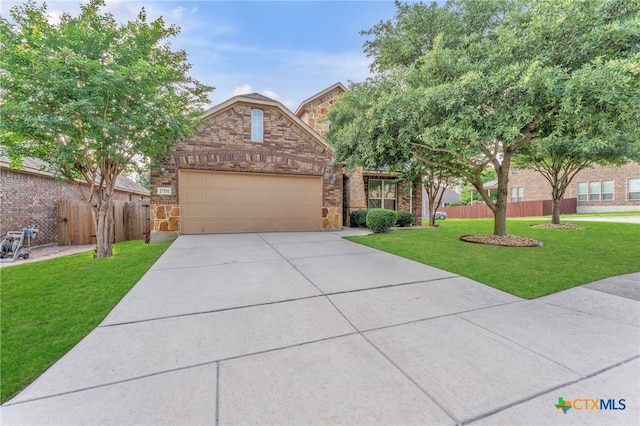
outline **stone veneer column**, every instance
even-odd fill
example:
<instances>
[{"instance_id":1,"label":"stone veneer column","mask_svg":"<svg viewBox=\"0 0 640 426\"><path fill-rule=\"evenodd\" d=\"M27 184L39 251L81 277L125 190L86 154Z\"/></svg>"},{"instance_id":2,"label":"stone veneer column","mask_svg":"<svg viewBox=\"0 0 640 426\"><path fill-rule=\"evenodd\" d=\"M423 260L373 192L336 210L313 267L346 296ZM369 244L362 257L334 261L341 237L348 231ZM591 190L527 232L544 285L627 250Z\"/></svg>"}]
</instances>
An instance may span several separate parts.
<instances>
[{"instance_id":1,"label":"stone veneer column","mask_svg":"<svg viewBox=\"0 0 640 426\"><path fill-rule=\"evenodd\" d=\"M180 207L176 204L152 204L150 211L150 220L151 234L150 239L151 243L172 240L177 238L179 234L179 227Z\"/></svg>"},{"instance_id":2,"label":"stone veneer column","mask_svg":"<svg viewBox=\"0 0 640 426\"><path fill-rule=\"evenodd\" d=\"M322 212L322 230L338 230L342 229L342 207L323 207Z\"/></svg>"}]
</instances>

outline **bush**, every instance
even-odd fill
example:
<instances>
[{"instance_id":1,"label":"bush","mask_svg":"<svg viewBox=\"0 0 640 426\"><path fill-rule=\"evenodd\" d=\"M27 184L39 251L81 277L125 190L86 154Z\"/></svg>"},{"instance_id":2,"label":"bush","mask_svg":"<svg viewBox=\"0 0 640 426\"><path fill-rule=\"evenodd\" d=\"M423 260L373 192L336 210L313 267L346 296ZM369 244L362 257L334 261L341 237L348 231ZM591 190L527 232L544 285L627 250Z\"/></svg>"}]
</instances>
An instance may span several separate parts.
<instances>
[{"instance_id":1,"label":"bush","mask_svg":"<svg viewBox=\"0 0 640 426\"><path fill-rule=\"evenodd\" d=\"M350 213L350 223L352 227L366 227L366 218L368 210L369 209L364 209L360 210L354 211Z\"/></svg>"},{"instance_id":2,"label":"bush","mask_svg":"<svg viewBox=\"0 0 640 426\"><path fill-rule=\"evenodd\" d=\"M400 212L399 214L398 212L398 217L395 225L399 227L407 227L412 225L414 221L414 218L412 214L408 212Z\"/></svg>"},{"instance_id":3,"label":"bush","mask_svg":"<svg viewBox=\"0 0 640 426\"><path fill-rule=\"evenodd\" d=\"M380 233L388 231L388 229L396 223L398 216L397 212L392 210L386 209L368 209L366 217L366 224L369 229L375 233Z\"/></svg>"}]
</instances>

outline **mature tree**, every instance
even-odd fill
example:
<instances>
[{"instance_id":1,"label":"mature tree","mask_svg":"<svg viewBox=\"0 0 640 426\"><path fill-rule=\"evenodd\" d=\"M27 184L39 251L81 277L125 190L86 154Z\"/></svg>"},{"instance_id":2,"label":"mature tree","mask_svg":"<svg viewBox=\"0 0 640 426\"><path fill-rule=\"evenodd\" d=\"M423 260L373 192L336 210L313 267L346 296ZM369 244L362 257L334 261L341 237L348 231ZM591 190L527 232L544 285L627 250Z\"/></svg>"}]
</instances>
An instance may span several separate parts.
<instances>
[{"instance_id":1,"label":"mature tree","mask_svg":"<svg viewBox=\"0 0 640 426\"><path fill-rule=\"evenodd\" d=\"M365 45L365 51L374 58L372 68L378 75L363 84L369 97L366 103L355 99L363 90L344 95L337 103L329 135L339 154L362 159L368 150L382 163L386 157L393 161L399 153L460 174L475 187L495 215L494 235L506 235L506 210L509 170L515 154L537 139L595 140L606 143L616 137L633 133L638 121L638 45L638 2L591 0L484 1L459 0L449 2L443 7L421 4L399 5L395 20L379 24L366 33L376 38ZM495 202L483 187L482 172L490 166L497 172L498 187ZM376 129L375 133L359 131L350 124L375 119L377 123L363 123L365 129ZM371 96L378 104L375 108L391 108L390 112L371 114ZM381 138L390 127L393 133L412 135L404 138ZM342 101L352 104L352 111L340 115ZM402 40L407 40L407 50L399 49Z\"/></svg>"},{"instance_id":2,"label":"mature tree","mask_svg":"<svg viewBox=\"0 0 640 426\"><path fill-rule=\"evenodd\" d=\"M135 21L119 25L110 14L100 12L104 0L91 0L82 6L79 16L62 15L59 23L52 23L47 16L46 5L39 6L30 1L11 10L11 19L0 18L1 51L0 83L2 102L0 109L0 137L13 159L29 156L45 160L57 176L77 182L82 179L87 185L79 185L83 197L93 208L97 239L96 258L112 255L112 195L117 178L139 155L156 161L167 155L172 145L180 138L191 134L195 119L208 101L207 94L213 89L188 76L189 67L185 51L172 51L168 39L180 32L176 26L166 26L162 18L148 22L143 8Z\"/></svg>"},{"instance_id":3,"label":"mature tree","mask_svg":"<svg viewBox=\"0 0 640 426\"><path fill-rule=\"evenodd\" d=\"M515 164L523 168L529 168L541 174L551 187L552 210L551 224L560 224L560 207L567 188L573 180L577 173L596 164L607 166L616 165L621 165L631 160L637 160L640 156L640 147L637 141L622 139L613 140L606 144L596 145L581 143L573 140L555 141L542 139L531 144L519 154L515 160Z\"/></svg>"},{"instance_id":4,"label":"mature tree","mask_svg":"<svg viewBox=\"0 0 640 426\"><path fill-rule=\"evenodd\" d=\"M551 64L562 64L565 69L559 69L555 77L562 81L560 96L548 96L555 106L540 124L536 140L518 153L515 165L537 171L550 183L553 206L551 223L560 224L560 204L567 188L578 172L595 164L608 166L619 165L640 158L640 116L639 112L640 94L640 3L627 1L591 2L573 2L563 1L548 9L547 14L559 24L555 26L532 25L548 39L557 40L541 48L543 60ZM588 19L571 19L571 14L585 13Z\"/></svg>"},{"instance_id":5,"label":"mature tree","mask_svg":"<svg viewBox=\"0 0 640 426\"><path fill-rule=\"evenodd\" d=\"M429 227L436 227L436 213L442 202L443 197L447 188L456 183L459 182L460 178L456 173L452 173L451 171L441 167L436 167L423 165L423 170L422 174L423 178L423 185L427 198Z\"/></svg>"},{"instance_id":6,"label":"mature tree","mask_svg":"<svg viewBox=\"0 0 640 426\"><path fill-rule=\"evenodd\" d=\"M350 167L361 166L374 169L387 168L400 174L399 179L410 182L409 189L424 185L429 203L429 224L435 227L435 213L440 204L445 188L460 178L460 174L436 165L428 165L421 159L417 159L412 153L412 144L419 140L421 129L418 119L410 109L411 99L396 96L394 81L384 76L361 83L351 84L350 88L328 112L327 118L332 124L330 130L325 135L330 144L335 147L335 154L338 159L347 161ZM449 161L455 163L454 159L445 154L431 152L424 154L435 163L436 158L443 162ZM413 94L406 92L409 97Z\"/></svg>"}]
</instances>

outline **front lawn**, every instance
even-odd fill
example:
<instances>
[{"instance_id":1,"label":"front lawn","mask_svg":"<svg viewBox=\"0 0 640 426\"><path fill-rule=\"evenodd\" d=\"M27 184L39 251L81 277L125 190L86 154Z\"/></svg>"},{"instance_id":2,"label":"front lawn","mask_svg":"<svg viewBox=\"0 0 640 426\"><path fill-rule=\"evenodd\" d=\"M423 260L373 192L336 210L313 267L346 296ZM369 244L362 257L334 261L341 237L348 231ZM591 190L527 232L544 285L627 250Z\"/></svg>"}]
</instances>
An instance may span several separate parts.
<instances>
[{"instance_id":1,"label":"front lawn","mask_svg":"<svg viewBox=\"0 0 640 426\"><path fill-rule=\"evenodd\" d=\"M98 325L119 301L169 246L170 242L149 245L139 240L114 244L114 257L94 260L92 251L49 260L2 268L0 284L1 298L0 314L1 344L1 386L0 401L4 403L36 378Z\"/></svg>"},{"instance_id":2,"label":"front lawn","mask_svg":"<svg viewBox=\"0 0 640 426\"><path fill-rule=\"evenodd\" d=\"M507 226L508 233L543 241L544 247L502 247L462 242L458 238L463 235L490 234L493 229L493 219L451 219L444 221L438 221L439 229L400 230L389 233L347 238L353 241L461 275L523 298L535 298L608 277L640 271L637 252L640 248L640 226L636 224L606 222L574 222L575 225L589 227L585 230L547 229L531 228L530 224L548 223L548 220L509 220Z\"/></svg>"}]
</instances>

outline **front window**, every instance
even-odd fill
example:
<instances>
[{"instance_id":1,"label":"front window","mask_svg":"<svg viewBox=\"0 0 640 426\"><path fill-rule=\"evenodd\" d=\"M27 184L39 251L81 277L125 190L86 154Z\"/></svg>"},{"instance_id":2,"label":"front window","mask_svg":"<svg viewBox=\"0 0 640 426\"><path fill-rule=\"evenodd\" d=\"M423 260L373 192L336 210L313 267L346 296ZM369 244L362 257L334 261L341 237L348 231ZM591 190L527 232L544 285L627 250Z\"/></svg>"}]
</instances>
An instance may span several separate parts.
<instances>
[{"instance_id":1,"label":"front window","mask_svg":"<svg viewBox=\"0 0 640 426\"><path fill-rule=\"evenodd\" d=\"M577 197L578 201L587 201L588 197L588 186L587 182L579 182L577 186Z\"/></svg>"},{"instance_id":2,"label":"front window","mask_svg":"<svg viewBox=\"0 0 640 426\"><path fill-rule=\"evenodd\" d=\"M258 142L263 142L263 111L258 109L253 109L251 112L251 141Z\"/></svg>"},{"instance_id":3,"label":"front window","mask_svg":"<svg viewBox=\"0 0 640 426\"><path fill-rule=\"evenodd\" d=\"M602 199L604 201L609 200L613 200L613 192L614 190L613 185L613 181L609 180L610 181L602 181L601 187Z\"/></svg>"},{"instance_id":4,"label":"front window","mask_svg":"<svg viewBox=\"0 0 640 426\"><path fill-rule=\"evenodd\" d=\"M634 178L628 180L628 199L631 200L636 200L640 199L640 178Z\"/></svg>"},{"instance_id":5,"label":"front window","mask_svg":"<svg viewBox=\"0 0 640 426\"><path fill-rule=\"evenodd\" d=\"M579 182L577 185L577 197L578 201L610 201L614 199L614 184L613 180L607 180L603 181L599 181Z\"/></svg>"},{"instance_id":6,"label":"front window","mask_svg":"<svg viewBox=\"0 0 640 426\"><path fill-rule=\"evenodd\" d=\"M596 181L597 182L589 182L589 200L592 201L599 201L600 199L600 182Z\"/></svg>"},{"instance_id":7,"label":"front window","mask_svg":"<svg viewBox=\"0 0 640 426\"><path fill-rule=\"evenodd\" d=\"M396 195L397 189L396 182L388 180L369 179L369 191L368 208L382 208L396 210Z\"/></svg>"},{"instance_id":8,"label":"front window","mask_svg":"<svg viewBox=\"0 0 640 426\"><path fill-rule=\"evenodd\" d=\"M511 202L520 202L524 201L524 194L523 196L524 188L522 187L512 187L511 190Z\"/></svg>"}]
</instances>

